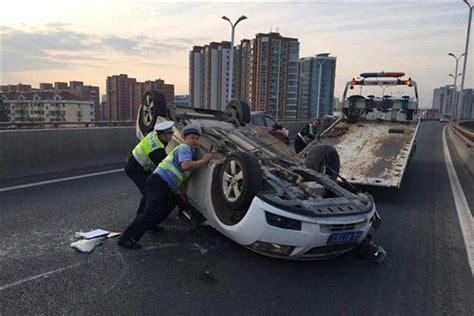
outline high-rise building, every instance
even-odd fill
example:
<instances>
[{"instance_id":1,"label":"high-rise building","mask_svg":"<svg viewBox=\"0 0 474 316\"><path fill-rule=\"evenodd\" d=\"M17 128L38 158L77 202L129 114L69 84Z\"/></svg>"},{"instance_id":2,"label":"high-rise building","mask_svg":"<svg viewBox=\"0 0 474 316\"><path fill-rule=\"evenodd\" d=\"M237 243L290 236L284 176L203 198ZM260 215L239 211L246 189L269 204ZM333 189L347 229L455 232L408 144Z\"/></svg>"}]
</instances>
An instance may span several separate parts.
<instances>
[{"instance_id":1,"label":"high-rise building","mask_svg":"<svg viewBox=\"0 0 474 316\"><path fill-rule=\"evenodd\" d=\"M104 112L107 115L101 119L108 120L135 120L137 116L139 107L142 103L143 97L146 92L150 90L157 90L163 92L168 105L174 103L174 85L170 84L165 84L163 80L159 79L152 81L139 82L134 78L128 78L128 75L124 74L120 74L107 77L107 102L106 100L107 108Z\"/></svg>"},{"instance_id":2,"label":"high-rise building","mask_svg":"<svg viewBox=\"0 0 474 316\"><path fill-rule=\"evenodd\" d=\"M252 81L253 72L253 60L252 41L245 39L241 41L241 44L235 47L234 62L234 89L233 96L240 99L247 100L251 100L252 94L250 90Z\"/></svg>"},{"instance_id":3,"label":"high-rise building","mask_svg":"<svg viewBox=\"0 0 474 316\"><path fill-rule=\"evenodd\" d=\"M208 45L202 46L194 46L189 55L189 79L190 105L193 107L217 110L224 110L225 106L230 99L230 95L228 94L230 62L230 42L224 41L220 43L212 42Z\"/></svg>"},{"instance_id":4,"label":"high-rise building","mask_svg":"<svg viewBox=\"0 0 474 316\"><path fill-rule=\"evenodd\" d=\"M329 56L329 54L318 54L314 57L301 58L299 64L299 111L298 118L305 119L321 118L325 115L332 115L334 106L334 89L335 81L336 57Z\"/></svg>"},{"instance_id":5,"label":"high-rise building","mask_svg":"<svg viewBox=\"0 0 474 316\"><path fill-rule=\"evenodd\" d=\"M106 119L121 121L130 120L134 117L135 113L134 100L134 85L136 82L136 78L129 78L127 74L120 74L120 75L107 76L106 83L107 105L109 108L107 112L109 116Z\"/></svg>"},{"instance_id":6,"label":"high-rise building","mask_svg":"<svg viewBox=\"0 0 474 316\"><path fill-rule=\"evenodd\" d=\"M298 67L299 53L299 43L297 39L284 37L278 33L273 32L266 34L259 33L253 40L243 40L240 45L236 48L238 61L236 63L238 66L237 86L236 97L243 99L251 104L252 110L265 112L280 120L291 120L297 118Z\"/></svg>"},{"instance_id":7,"label":"high-rise building","mask_svg":"<svg viewBox=\"0 0 474 316\"><path fill-rule=\"evenodd\" d=\"M463 92L463 96L461 100L459 105L461 114L460 113L460 118L463 119L474 119L474 89L464 89ZM459 94L462 92L458 92ZM459 96L458 97L460 100Z\"/></svg>"},{"instance_id":8,"label":"high-rise building","mask_svg":"<svg viewBox=\"0 0 474 316\"><path fill-rule=\"evenodd\" d=\"M247 101L253 111L264 111L279 119L297 119L298 70L299 50L299 43L297 39L284 37L277 33L257 34L253 40L243 39L239 45L235 47L234 60L233 90L232 97ZM223 111L231 96L228 95L230 58L230 42L214 43L204 46L194 46L190 53L189 66L189 78L190 106Z\"/></svg>"},{"instance_id":9,"label":"high-rise building","mask_svg":"<svg viewBox=\"0 0 474 316\"><path fill-rule=\"evenodd\" d=\"M434 89L433 98L433 103L432 108L439 110L440 115L450 117L454 114L452 108L455 101L455 95L456 93L453 85L448 85L447 86Z\"/></svg>"},{"instance_id":10,"label":"high-rise building","mask_svg":"<svg viewBox=\"0 0 474 316\"><path fill-rule=\"evenodd\" d=\"M174 103L174 85L170 84L165 84L164 80L159 79L152 81L148 80L144 82L136 82L134 86L134 103L133 101L134 109L133 107L134 114L133 119L135 119L139 108L142 103L142 100L145 93L150 90L157 90L163 92L167 104L169 105Z\"/></svg>"}]
</instances>

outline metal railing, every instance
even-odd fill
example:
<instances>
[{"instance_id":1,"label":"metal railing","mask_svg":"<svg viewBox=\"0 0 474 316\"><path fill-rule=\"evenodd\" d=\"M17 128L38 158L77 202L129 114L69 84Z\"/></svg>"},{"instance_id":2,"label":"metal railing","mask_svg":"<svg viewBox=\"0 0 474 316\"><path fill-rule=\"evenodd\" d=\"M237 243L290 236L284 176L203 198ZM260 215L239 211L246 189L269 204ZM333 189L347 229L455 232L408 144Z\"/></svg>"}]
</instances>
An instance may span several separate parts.
<instances>
[{"instance_id":1,"label":"metal railing","mask_svg":"<svg viewBox=\"0 0 474 316\"><path fill-rule=\"evenodd\" d=\"M135 120L128 120L126 121L100 121L78 122L32 122L28 121L4 122L0 122L0 130L9 130L32 129L45 129L68 128L80 128L103 127L114 127L131 126L135 126Z\"/></svg>"},{"instance_id":2,"label":"metal railing","mask_svg":"<svg viewBox=\"0 0 474 316\"><path fill-rule=\"evenodd\" d=\"M471 130L461 126L457 124L451 123L450 125L454 128L455 132L462 136L468 141L470 142L470 145L474 145L474 132Z\"/></svg>"}]
</instances>

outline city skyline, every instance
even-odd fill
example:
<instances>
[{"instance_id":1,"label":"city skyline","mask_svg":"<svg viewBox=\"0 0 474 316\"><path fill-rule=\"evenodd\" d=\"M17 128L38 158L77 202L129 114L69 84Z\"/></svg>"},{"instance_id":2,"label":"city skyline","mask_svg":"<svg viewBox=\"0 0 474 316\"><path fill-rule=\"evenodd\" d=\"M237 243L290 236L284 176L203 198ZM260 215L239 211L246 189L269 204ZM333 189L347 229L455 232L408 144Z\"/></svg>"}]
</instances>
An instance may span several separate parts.
<instances>
[{"instance_id":1,"label":"city skyline","mask_svg":"<svg viewBox=\"0 0 474 316\"><path fill-rule=\"evenodd\" d=\"M345 82L365 71L402 71L417 81L423 106L430 106L434 89L453 83L448 73L454 73L454 59L447 54L452 52L458 56L464 52L468 12L462 1L399 2L377 1L360 1L296 3L283 2L275 3L166 3L119 1L68 3L57 1L44 1L39 3L32 2L23 3L8 3L0 15L2 22L2 51L0 84L24 83L38 86L40 82L66 81L76 79L86 81L99 87L104 94L107 76L124 73L140 81L160 78L175 85L177 94L189 94L189 49L204 42L230 40L230 26L220 19L224 14L233 20L243 14L249 17L236 28L236 44L261 32L278 31L282 36L297 38L300 43L300 57L314 56L319 53L330 53L338 59L336 74L335 96L340 99ZM473 57L472 49L469 55L465 87L473 87Z\"/></svg>"}]
</instances>

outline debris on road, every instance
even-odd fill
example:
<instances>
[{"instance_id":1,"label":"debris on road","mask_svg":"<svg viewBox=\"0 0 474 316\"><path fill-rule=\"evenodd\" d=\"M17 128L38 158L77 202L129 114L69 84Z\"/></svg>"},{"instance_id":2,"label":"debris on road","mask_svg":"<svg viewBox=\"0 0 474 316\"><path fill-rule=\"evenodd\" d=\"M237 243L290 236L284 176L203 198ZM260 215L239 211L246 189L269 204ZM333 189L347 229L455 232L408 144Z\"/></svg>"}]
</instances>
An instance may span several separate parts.
<instances>
[{"instance_id":1,"label":"debris on road","mask_svg":"<svg viewBox=\"0 0 474 316\"><path fill-rule=\"evenodd\" d=\"M80 252L85 253L91 253L97 244L98 244L103 240L107 238L105 237L96 237L98 238L88 239L82 239L78 241L71 243L70 246Z\"/></svg>"},{"instance_id":2,"label":"debris on road","mask_svg":"<svg viewBox=\"0 0 474 316\"><path fill-rule=\"evenodd\" d=\"M100 229L96 229L88 232L81 232L77 233L77 236L80 238L91 239L93 238L105 236L109 234L111 232L104 230Z\"/></svg>"},{"instance_id":3,"label":"debris on road","mask_svg":"<svg viewBox=\"0 0 474 316\"><path fill-rule=\"evenodd\" d=\"M70 246L76 250L83 253L91 253L96 246L102 241L107 238L112 238L120 235L122 233L116 232L111 232L104 230L100 229L96 229L88 232L76 232L75 236L76 236L77 241L71 243Z\"/></svg>"}]
</instances>

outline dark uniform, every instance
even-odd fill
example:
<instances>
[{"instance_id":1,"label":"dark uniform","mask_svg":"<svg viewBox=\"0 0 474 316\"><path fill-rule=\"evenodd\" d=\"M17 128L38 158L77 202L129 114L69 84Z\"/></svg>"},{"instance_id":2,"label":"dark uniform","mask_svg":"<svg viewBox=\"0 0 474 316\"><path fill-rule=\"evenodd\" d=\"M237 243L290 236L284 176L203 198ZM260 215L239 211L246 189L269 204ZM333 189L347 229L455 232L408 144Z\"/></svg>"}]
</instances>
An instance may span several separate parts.
<instances>
[{"instance_id":1,"label":"dark uniform","mask_svg":"<svg viewBox=\"0 0 474 316\"><path fill-rule=\"evenodd\" d=\"M315 123L309 123L299 132L295 139L294 144L295 149L296 153L298 153L303 150L306 146L316 138L317 134L317 127L312 126Z\"/></svg>"},{"instance_id":2,"label":"dark uniform","mask_svg":"<svg viewBox=\"0 0 474 316\"><path fill-rule=\"evenodd\" d=\"M145 182L152 172L167 155L165 148L167 146L167 142L165 142L159 138L158 132L172 131L173 122L170 121L166 122L155 124L155 131L151 132L146 136L137 144L128 158L124 170L127 175L135 184L141 192L142 196L137 212L137 214L142 212L145 207L146 198L145 197Z\"/></svg>"},{"instance_id":3,"label":"dark uniform","mask_svg":"<svg viewBox=\"0 0 474 316\"><path fill-rule=\"evenodd\" d=\"M119 245L127 243L126 248L132 239L132 246L141 239L148 227L158 224L162 221L170 214L177 204L179 200L178 190L182 183L188 178L191 173L189 170L185 172L179 167L182 161L196 160L196 152L187 145L182 144L177 147L161 162L159 166L147 180L145 185L146 197L146 205L143 213L138 214L132 223L127 227L119 241Z\"/></svg>"}]
</instances>

